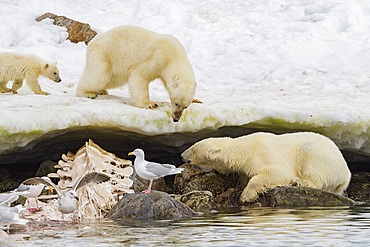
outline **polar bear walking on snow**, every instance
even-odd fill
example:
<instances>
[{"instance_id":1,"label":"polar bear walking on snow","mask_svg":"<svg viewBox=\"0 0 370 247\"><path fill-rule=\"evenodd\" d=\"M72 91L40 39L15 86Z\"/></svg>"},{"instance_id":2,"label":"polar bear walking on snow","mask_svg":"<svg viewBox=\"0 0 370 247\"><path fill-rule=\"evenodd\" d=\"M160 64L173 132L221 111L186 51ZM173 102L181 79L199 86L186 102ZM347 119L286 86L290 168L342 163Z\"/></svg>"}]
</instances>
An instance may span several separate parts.
<instances>
[{"instance_id":1,"label":"polar bear walking on snow","mask_svg":"<svg viewBox=\"0 0 370 247\"><path fill-rule=\"evenodd\" d=\"M49 95L49 93L42 91L42 90L38 82L38 77L41 75L46 77L52 80L57 83L61 81L56 63L50 63L39 57L34 55L19 54L7 52L2 52L0 55L0 92L5 93L12 92L16 94L18 89L22 87L24 79L25 79L30 88L37 94ZM7 88L6 86L9 81L14 81L12 89Z\"/></svg>"},{"instance_id":2,"label":"polar bear walking on snow","mask_svg":"<svg viewBox=\"0 0 370 247\"><path fill-rule=\"evenodd\" d=\"M157 107L156 103L150 102L149 95L149 83L156 79L160 79L169 93L172 106L172 115L173 121L178 122L184 109L188 107L194 98L196 84L193 70L184 48L178 39L173 36L153 32L139 27L131 26L119 26L97 36L88 44L85 69L77 87L77 96L94 98L98 95L102 95L107 94L107 89L117 88L123 85L128 84L133 104L138 107L151 109Z\"/></svg>"},{"instance_id":3,"label":"polar bear walking on snow","mask_svg":"<svg viewBox=\"0 0 370 247\"><path fill-rule=\"evenodd\" d=\"M241 196L241 201L246 202L254 201L258 196L258 194L264 192L273 187L293 185L303 186L321 189L336 193L341 194L346 190L350 181L351 175L346 162L337 146L328 138L319 134L302 132L289 134L277 135L269 133L256 133L236 138L209 138L198 142L182 153L182 158L187 162L204 167L213 168L223 173L236 172L243 174L249 179L248 183Z\"/></svg>"}]
</instances>

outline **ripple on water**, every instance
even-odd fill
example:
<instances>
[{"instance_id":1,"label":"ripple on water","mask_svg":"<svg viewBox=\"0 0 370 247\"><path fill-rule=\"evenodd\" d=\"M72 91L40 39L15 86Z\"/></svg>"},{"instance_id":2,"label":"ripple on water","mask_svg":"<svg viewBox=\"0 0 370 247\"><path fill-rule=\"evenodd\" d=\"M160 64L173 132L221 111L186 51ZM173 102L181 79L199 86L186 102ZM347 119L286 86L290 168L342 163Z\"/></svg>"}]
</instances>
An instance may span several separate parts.
<instances>
[{"instance_id":1,"label":"ripple on water","mask_svg":"<svg viewBox=\"0 0 370 247\"><path fill-rule=\"evenodd\" d=\"M15 240L15 236L21 234L14 234L6 242L1 244L12 246L132 246L256 246L264 245L273 246L346 246L354 245L359 246L367 246L370 238L370 207L366 205L351 207L317 208L288 209L284 208L259 208L234 210L199 216L184 220L135 221L115 222L108 220L104 220L88 222L78 225L59 228L55 226L43 231L36 230L29 226L24 234L31 236L28 240Z\"/></svg>"}]
</instances>

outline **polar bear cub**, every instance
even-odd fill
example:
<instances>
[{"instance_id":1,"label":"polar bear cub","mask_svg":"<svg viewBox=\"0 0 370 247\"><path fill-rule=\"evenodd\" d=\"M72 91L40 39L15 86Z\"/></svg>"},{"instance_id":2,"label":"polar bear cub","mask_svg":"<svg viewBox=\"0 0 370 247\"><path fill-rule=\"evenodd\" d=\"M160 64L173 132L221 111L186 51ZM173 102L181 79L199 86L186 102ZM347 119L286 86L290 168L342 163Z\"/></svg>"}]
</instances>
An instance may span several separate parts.
<instances>
[{"instance_id":1,"label":"polar bear cub","mask_svg":"<svg viewBox=\"0 0 370 247\"><path fill-rule=\"evenodd\" d=\"M77 87L77 96L94 98L98 95L102 95L107 94L107 89L116 88L128 84L133 104L138 107L151 109L157 107L156 103L150 102L149 95L149 83L156 79L160 79L169 93L172 106L172 115L173 121L178 122L184 109L188 107L194 98L196 84L193 70L184 48L178 39L170 35L161 34L138 27L132 26L118 26L104 33L97 35L89 44L87 49L85 69Z\"/></svg>"},{"instance_id":2,"label":"polar bear cub","mask_svg":"<svg viewBox=\"0 0 370 247\"><path fill-rule=\"evenodd\" d=\"M24 79L25 79L30 88L37 94L49 95L49 93L42 91L40 86L38 82L38 77L41 75L46 77L58 83L61 81L56 63L50 63L39 57L34 55L19 54L7 52L2 52L0 55L0 92L3 93L12 92L16 94L18 89L22 87ZM7 88L6 86L9 81L14 81L12 89Z\"/></svg>"},{"instance_id":3,"label":"polar bear cub","mask_svg":"<svg viewBox=\"0 0 370 247\"><path fill-rule=\"evenodd\" d=\"M350 181L351 174L346 162L337 146L331 140L324 136L316 133L301 132L297 133L277 135L269 133L256 133L236 138L209 138L198 142L182 153L182 158L187 162L205 167L213 168L223 173L234 172L240 173L246 176L249 181L241 196L241 201L246 202L251 202L258 198L258 194L266 191L271 188L278 186L283 186L294 185L311 187L325 190L336 193L341 194L346 190Z\"/></svg>"}]
</instances>

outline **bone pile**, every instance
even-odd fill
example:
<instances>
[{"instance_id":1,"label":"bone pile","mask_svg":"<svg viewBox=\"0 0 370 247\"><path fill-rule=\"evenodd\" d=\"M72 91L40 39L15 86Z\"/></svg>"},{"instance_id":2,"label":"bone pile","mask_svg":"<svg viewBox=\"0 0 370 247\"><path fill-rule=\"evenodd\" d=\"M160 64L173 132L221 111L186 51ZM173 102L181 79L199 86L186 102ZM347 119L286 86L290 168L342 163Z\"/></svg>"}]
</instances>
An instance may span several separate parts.
<instances>
[{"instance_id":1,"label":"bone pile","mask_svg":"<svg viewBox=\"0 0 370 247\"><path fill-rule=\"evenodd\" d=\"M47 177L60 179L57 185L63 192L68 191L72 186L81 176L90 172L100 172L108 174L112 178L109 182L98 184L90 184L78 191L79 199L75 216L80 220L91 218L102 218L119 200L121 195L125 193L135 193L131 188L133 182L130 178L133 172L131 165L131 161L122 159L113 154L104 150L91 140L90 140L74 154L70 152L62 155L62 158L55 167L60 169L55 173L50 173Z\"/></svg>"}]
</instances>

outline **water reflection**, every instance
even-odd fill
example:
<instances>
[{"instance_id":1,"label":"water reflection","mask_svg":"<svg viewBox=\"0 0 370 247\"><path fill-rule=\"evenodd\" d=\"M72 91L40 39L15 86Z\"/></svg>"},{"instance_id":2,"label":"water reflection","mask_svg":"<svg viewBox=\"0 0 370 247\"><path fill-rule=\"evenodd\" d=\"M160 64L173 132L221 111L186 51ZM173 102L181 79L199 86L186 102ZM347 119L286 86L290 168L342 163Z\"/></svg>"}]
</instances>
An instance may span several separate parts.
<instances>
[{"instance_id":1,"label":"water reflection","mask_svg":"<svg viewBox=\"0 0 370 247\"><path fill-rule=\"evenodd\" d=\"M10 241L4 245L15 246L142 246L259 246L263 245L274 246L300 246L304 245L311 246L368 246L370 239L370 206L365 204L353 207L315 208L301 208L297 209L277 208L246 208L230 209L226 211L194 217L190 219L173 221L166 220L158 221L130 221L116 222L108 220L101 220L68 227L50 227L46 230L42 231L30 228L27 234L31 236L28 240Z\"/></svg>"}]
</instances>

